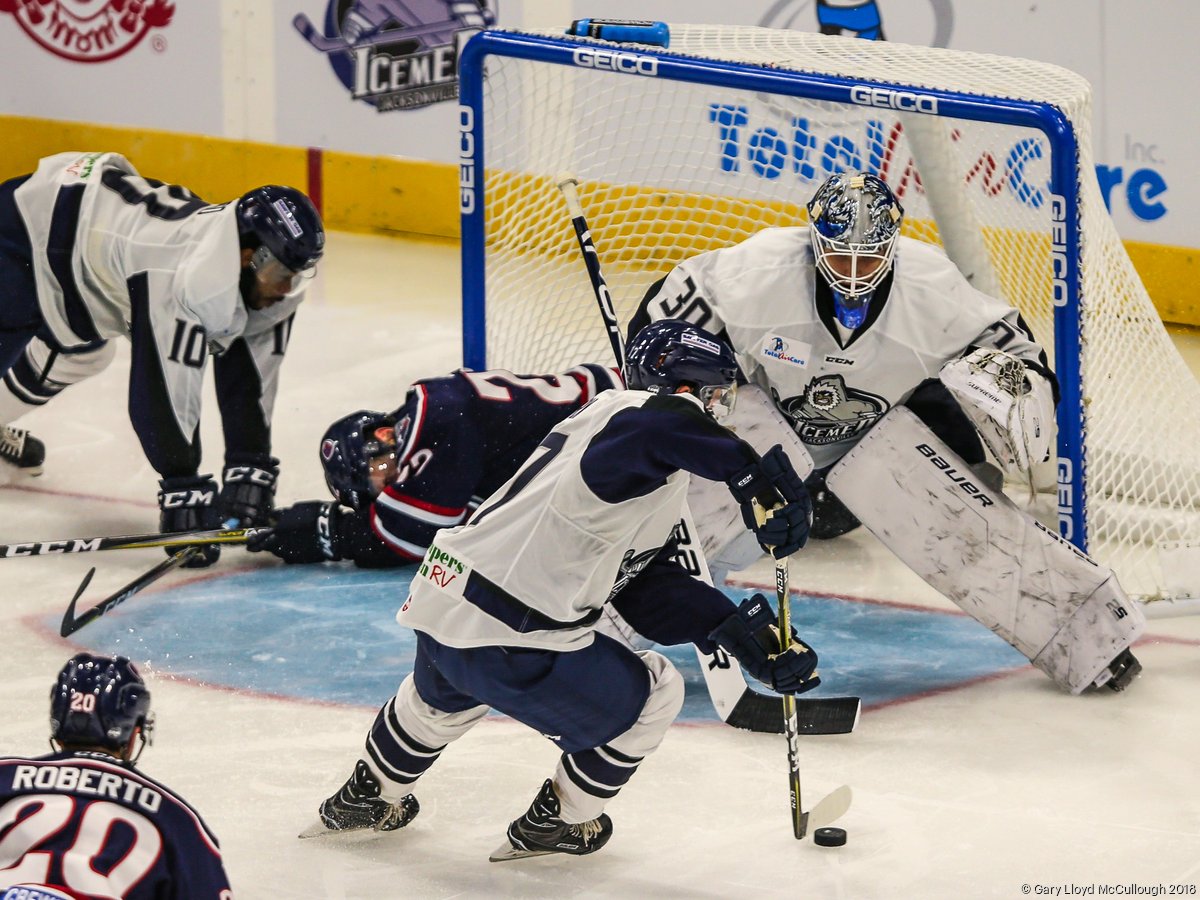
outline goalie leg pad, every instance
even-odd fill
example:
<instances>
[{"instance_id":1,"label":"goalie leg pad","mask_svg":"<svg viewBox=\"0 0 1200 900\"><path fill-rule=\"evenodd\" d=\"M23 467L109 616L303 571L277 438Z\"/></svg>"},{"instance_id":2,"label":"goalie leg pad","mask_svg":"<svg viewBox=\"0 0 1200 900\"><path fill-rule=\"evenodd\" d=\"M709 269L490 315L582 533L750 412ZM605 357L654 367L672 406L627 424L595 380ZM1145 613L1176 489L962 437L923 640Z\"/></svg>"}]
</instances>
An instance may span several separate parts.
<instances>
[{"instance_id":1,"label":"goalie leg pad","mask_svg":"<svg viewBox=\"0 0 1200 900\"><path fill-rule=\"evenodd\" d=\"M831 471L826 482L873 534L931 586L1012 645L1062 687L1076 694L1111 677L1108 667L1144 631L1145 621L1139 609L1125 598L1111 570L1099 564L1015 506L1004 494L990 488L907 408L894 408Z\"/></svg>"},{"instance_id":2,"label":"goalie leg pad","mask_svg":"<svg viewBox=\"0 0 1200 900\"><path fill-rule=\"evenodd\" d=\"M746 568L762 556L763 552L752 534L747 531L739 505L724 484L692 477L687 500L694 515L701 547L717 584L723 583L725 572ZM807 449L767 395L755 385L744 385L739 387L734 411L721 422L754 447L761 457L777 444L781 444L799 478L806 479L813 469L813 461Z\"/></svg>"}]
</instances>

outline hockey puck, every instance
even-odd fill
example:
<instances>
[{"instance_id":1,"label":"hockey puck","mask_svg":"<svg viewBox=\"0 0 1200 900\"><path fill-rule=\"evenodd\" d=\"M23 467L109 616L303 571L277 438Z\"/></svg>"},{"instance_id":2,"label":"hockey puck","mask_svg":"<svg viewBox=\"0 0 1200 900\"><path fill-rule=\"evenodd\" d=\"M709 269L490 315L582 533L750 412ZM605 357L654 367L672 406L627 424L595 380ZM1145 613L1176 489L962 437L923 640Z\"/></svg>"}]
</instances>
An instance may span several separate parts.
<instances>
[{"instance_id":1,"label":"hockey puck","mask_svg":"<svg viewBox=\"0 0 1200 900\"><path fill-rule=\"evenodd\" d=\"M841 828L831 827L817 828L813 836L814 843L820 846L825 846L832 847L845 845L847 840L847 831Z\"/></svg>"}]
</instances>

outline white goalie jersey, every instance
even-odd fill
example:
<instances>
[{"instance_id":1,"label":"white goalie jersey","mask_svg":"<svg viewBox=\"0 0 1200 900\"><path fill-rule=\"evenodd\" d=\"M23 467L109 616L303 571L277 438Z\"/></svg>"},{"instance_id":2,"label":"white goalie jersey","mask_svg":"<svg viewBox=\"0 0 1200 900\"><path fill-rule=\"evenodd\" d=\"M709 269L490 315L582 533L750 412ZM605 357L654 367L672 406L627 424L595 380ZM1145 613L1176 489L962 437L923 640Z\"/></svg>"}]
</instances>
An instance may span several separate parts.
<instances>
[{"instance_id":1,"label":"white goalie jersey","mask_svg":"<svg viewBox=\"0 0 1200 900\"><path fill-rule=\"evenodd\" d=\"M921 382L937 376L944 365L973 347L998 348L1048 374L1045 355L1012 307L973 288L938 247L901 236L893 273L877 293L864 325L852 333L843 332L830 311L818 309L816 272L808 227L768 228L737 245L700 254L677 265L643 307L648 319L681 318L729 338L745 376L768 393L807 447L817 468L833 465L891 408L905 401Z\"/></svg>"}]
</instances>

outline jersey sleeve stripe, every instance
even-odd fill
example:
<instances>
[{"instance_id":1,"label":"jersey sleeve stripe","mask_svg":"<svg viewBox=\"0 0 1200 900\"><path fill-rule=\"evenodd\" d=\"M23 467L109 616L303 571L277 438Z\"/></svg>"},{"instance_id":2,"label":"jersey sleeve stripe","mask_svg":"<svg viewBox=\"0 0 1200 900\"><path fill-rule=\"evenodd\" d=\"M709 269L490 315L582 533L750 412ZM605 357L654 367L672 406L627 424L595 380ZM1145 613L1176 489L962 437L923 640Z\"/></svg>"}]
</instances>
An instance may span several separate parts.
<instances>
[{"instance_id":1,"label":"jersey sleeve stripe","mask_svg":"<svg viewBox=\"0 0 1200 900\"><path fill-rule=\"evenodd\" d=\"M84 185L71 185L61 188L55 201L47 242L47 255L49 266L62 291L67 321L73 333L84 342L99 341L101 337L94 324L76 280L73 267L73 259L79 224L80 211L85 191Z\"/></svg>"},{"instance_id":2,"label":"jersey sleeve stripe","mask_svg":"<svg viewBox=\"0 0 1200 900\"><path fill-rule=\"evenodd\" d=\"M370 518L372 529L377 536L382 540L395 552L414 561L420 560L425 554L427 548L400 538L388 530L382 523L376 511L372 510Z\"/></svg>"},{"instance_id":3,"label":"jersey sleeve stripe","mask_svg":"<svg viewBox=\"0 0 1200 900\"><path fill-rule=\"evenodd\" d=\"M413 407L411 412L412 422L404 445L397 454L397 460L401 465L418 445L424 424L428 398L426 386L418 383L410 388L410 398L406 400L405 406L411 401Z\"/></svg>"},{"instance_id":4,"label":"jersey sleeve stripe","mask_svg":"<svg viewBox=\"0 0 1200 900\"><path fill-rule=\"evenodd\" d=\"M392 511L436 527L451 527L460 523L466 511L466 507L443 507L410 497L399 492L390 486L376 498L376 504L381 505Z\"/></svg>"}]
</instances>

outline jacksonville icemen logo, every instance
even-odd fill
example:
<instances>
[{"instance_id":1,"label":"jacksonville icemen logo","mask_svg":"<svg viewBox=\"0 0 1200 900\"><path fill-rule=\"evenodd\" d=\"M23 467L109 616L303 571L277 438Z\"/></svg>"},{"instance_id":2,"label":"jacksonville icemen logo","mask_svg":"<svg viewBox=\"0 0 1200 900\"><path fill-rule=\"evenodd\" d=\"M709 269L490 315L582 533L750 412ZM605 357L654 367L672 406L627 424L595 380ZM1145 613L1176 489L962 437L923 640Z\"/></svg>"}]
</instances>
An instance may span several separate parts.
<instances>
[{"instance_id":1,"label":"jacksonville icemen logo","mask_svg":"<svg viewBox=\"0 0 1200 900\"><path fill-rule=\"evenodd\" d=\"M660 547L638 553L631 549L626 551L620 565L619 574L613 585L608 598L610 600L646 567L660 551Z\"/></svg>"},{"instance_id":2,"label":"jacksonville icemen logo","mask_svg":"<svg viewBox=\"0 0 1200 900\"><path fill-rule=\"evenodd\" d=\"M841 375L825 375L810 381L802 396L782 399L772 390L777 407L792 421L796 432L806 444L819 445L831 444L857 436L874 424L890 407L884 398L848 387Z\"/></svg>"},{"instance_id":3,"label":"jacksonville icemen logo","mask_svg":"<svg viewBox=\"0 0 1200 900\"><path fill-rule=\"evenodd\" d=\"M375 107L378 112L413 109L457 98L457 59L463 43L473 33L496 22L495 0L329 0L323 30L302 12L293 18L294 28L316 49L325 53L336 75L353 97Z\"/></svg>"}]
</instances>

